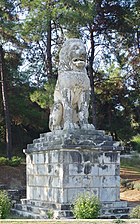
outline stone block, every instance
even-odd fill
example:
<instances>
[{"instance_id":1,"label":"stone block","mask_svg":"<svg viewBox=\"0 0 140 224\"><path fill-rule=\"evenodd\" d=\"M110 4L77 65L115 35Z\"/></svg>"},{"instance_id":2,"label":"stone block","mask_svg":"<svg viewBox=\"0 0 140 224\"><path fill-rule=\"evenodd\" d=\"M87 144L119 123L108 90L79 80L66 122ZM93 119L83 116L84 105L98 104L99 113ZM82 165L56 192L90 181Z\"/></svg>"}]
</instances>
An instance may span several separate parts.
<instances>
[{"instance_id":1,"label":"stone block","mask_svg":"<svg viewBox=\"0 0 140 224\"><path fill-rule=\"evenodd\" d=\"M47 175L48 173L48 165L46 164L39 164L36 166L35 173L37 175Z\"/></svg>"},{"instance_id":2,"label":"stone block","mask_svg":"<svg viewBox=\"0 0 140 224\"><path fill-rule=\"evenodd\" d=\"M101 181L102 187L111 187L109 188L114 187L119 187L120 185L120 177L118 176L103 176L102 179L102 183Z\"/></svg>"},{"instance_id":3,"label":"stone block","mask_svg":"<svg viewBox=\"0 0 140 224\"><path fill-rule=\"evenodd\" d=\"M113 175L111 176L115 175L115 167L116 169L115 164L100 164L98 165L99 169L99 176L110 176Z\"/></svg>"},{"instance_id":4,"label":"stone block","mask_svg":"<svg viewBox=\"0 0 140 224\"><path fill-rule=\"evenodd\" d=\"M67 164L63 164L63 173L64 179L69 176L69 166Z\"/></svg>"},{"instance_id":5,"label":"stone block","mask_svg":"<svg viewBox=\"0 0 140 224\"><path fill-rule=\"evenodd\" d=\"M92 164L91 173L92 176L98 176L99 174L99 169L98 164Z\"/></svg>"},{"instance_id":6,"label":"stone block","mask_svg":"<svg viewBox=\"0 0 140 224\"><path fill-rule=\"evenodd\" d=\"M53 200L55 204L56 203L59 203L59 200L63 198L62 197L61 192L59 188L53 188L52 202Z\"/></svg>"},{"instance_id":7,"label":"stone block","mask_svg":"<svg viewBox=\"0 0 140 224\"><path fill-rule=\"evenodd\" d=\"M116 188L116 200L119 201L120 201L120 186Z\"/></svg>"},{"instance_id":8,"label":"stone block","mask_svg":"<svg viewBox=\"0 0 140 224\"><path fill-rule=\"evenodd\" d=\"M61 153L57 150L53 150L55 151L51 151L50 154L52 158L52 163L58 163L59 157L59 153Z\"/></svg>"},{"instance_id":9,"label":"stone block","mask_svg":"<svg viewBox=\"0 0 140 224\"><path fill-rule=\"evenodd\" d=\"M63 203L67 201L66 189L65 191L61 188L57 188L49 187L51 188L47 188L47 201L51 203Z\"/></svg>"},{"instance_id":10,"label":"stone block","mask_svg":"<svg viewBox=\"0 0 140 224\"><path fill-rule=\"evenodd\" d=\"M30 163L26 165L26 173L29 175L34 175L35 174L34 169L35 171L34 166L34 164Z\"/></svg>"},{"instance_id":11,"label":"stone block","mask_svg":"<svg viewBox=\"0 0 140 224\"><path fill-rule=\"evenodd\" d=\"M28 186L35 186L36 184L36 177L33 175L29 175L28 178Z\"/></svg>"},{"instance_id":12,"label":"stone block","mask_svg":"<svg viewBox=\"0 0 140 224\"><path fill-rule=\"evenodd\" d=\"M105 152L103 158L104 158L104 162L105 164L108 163L115 163L116 165L116 163L120 164L120 154L117 152L109 151L111 152Z\"/></svg>"},{"instance_id":13,"label":"stone block","mask_svg":"<svg viewBox=\"0 0 140 224\"><path fill-rule=\"evenodd\" d=\"M100 188L101 186L101 177L97 176L92 176L91 182L91 186L90 184L91 188Z\"/></svg>"},{"instance_id":14,"label":"stone block","mask_svg":"<svg viewBox=\"0 0 140 224\"><path fill-rule=\"evenodd\" d=\"M90 161L86 161L84 164L84 174L87 175L91 174L92 170L92 165Z\"/></svg>"},{"instance_id":15,"label":"stone block","mask_svg":"<svg viewBox=\"0 0 140 224\"><path fill-rule=\"evenodd\" d=\"M45 190L43 189L45 188L41 187L35 186L37 187L32 187L33 191L33 196L34 198L31 199L41 200L41 196L43 191Z\"/></svg>"},{"instance_id":16,"label":"stone block","mask_svg":"<svg viewBox=\"0 0 140 224\"><path fill-rule=\"evenodd\" d=\"M48 164L48 152L46 150L44 153L43 151L44 157L44 163Z\"/></svg>"},{"instance_id":17,"label":"stone block","mask_svg":"<svg viewBox=\"0 0 140 224\"><path fill-rule=\"evenodd\" d=\"M44 154L45 153L34 153L33 156L33 164L44 164L45 162L46 158Z\"/></svg>"},{"instance_id":18,"label":"stone block","mask_svg":"<svg viewBox=\"0 0 140 224\"><path fill-rule=\"evenodd\" d=\"M90 193L95 195L95 196L99 197L99 188L93 187L94 188L89 188L85 189L85 192L90 192Z\"/></svg>"},{"instance_id":19,"label":"stone block","mask_svg":"<svg viewBox=\"0 0 140 224\"><path fill-rule=\"evenodd\" d=\"M115 176L120 176L120 164L115 164Z\"/></svg>"},{"instance_id":20,"label":"stone block","mask_svg":"<svg viewBox=\"0 0 140 224\"><path fill-rule=\"evenodd\" d=\"M117 201L117 193L118 193L116 188L107 187L109 188L105 187L100 189L100 193L99 197L101 201L106 202L110 202L115 201L113 202Z\"/></svg>"},{"instance_id":21,"label":"stone block","mask_svg":"<svg viewBox=\"0 0 140 224\"><path fill-rule=\"evenodd\" d=\"M86 175L82 177L82 186L81 187L87 188L91 187L92 181L92 177L90 175Z\"/></svg>"},{"instance_id":22,"label":"stone block","mask_svg":"<svg viewBox=\"0 0 140 224\"><path fill-rule=\"evenodd\" d=\"M69 164L70 162L70 152L67 150L61 150L61 152L60 150L58 155L59 157L58 158L58 162L61 164Z\"/></svg>"},{"instance_id":23,"label":"stone block","mask_svg":"<svg viewBox=\"0 0 140 224\"><path fill-rule=\"evenodd\" d=\"M50 164L54 163L58 163L59 157L59 153L61 153L57 150L51 150L53 151L49 150L47 156L48 154L48 163Z\"/></svg>"},{"instance_id":24,"label":"stone block","mask_svg":"<svg viewBox=\"0 0 140 224\"><path fill-rule=\"evenodd\" d=\"M69 175L84 175L84 165L83 164L79 164L75 163L73 164L69 164Z\"/></svg>"},{"instance_id":25,"label":"stone block","mask_svg":"<svg viewBox=\"0 0 140 224\"><path fill-rule=\"evenodd\" d=\"M47 188L47 201L51 203L53 202L54 203L61 203L59 204L67 203L67 189L58 188L54 188L50 187L52 188Z\"/></svg>"},{"instance_id":26,"label":"stone block","mask_svg":"<svg viewBox=\"0 0 140 224\"><path fill-rule=\"evenodd\" d=\"M54 176L59 176L59 177L63 175L63 165L58 163L59 164L54 164Z\"/></svg>"},{"instance_id":27,"label":"stone block","mask_svg":"<svg viewBox=\"0 0 140 224\"><path fill-rule=\"evenodd\" d=\"M79 191L77 191L77 188L69 188L71 189L67 189L68 195L68 203L73 203L76 198L77 198Z\"/></svg>"},{"instance_id":28,"label":"stone block","mask_svg":"<svg viewBox=\"0 0 140 224\"><path fill-rule=\"evenodd\" d=\"M48 173L46 174L50 175L54 175L54 165L52 164L48 164Z\"/></svg>"},{"instance_id":29,"label":"stone block","mask_svg":"<svg viewBox=\"0 0 140 224\"><path fill-rule=\"evenodd\" d=\"M27 199L34 199L33 187L27 185L27 194L26 192Z\"/></svg>"},{"instance_id":30,"label":"stone block","mask_svg":"<svg viewBox=\"0 0 140 224\"><path fill-rule=\"evenodd\" d=\"M93 187L88 186L88 187L79 188L77 192L77 197L79 197L82 193L82 195L88 193L90 193L91 196L93 194L98 197L99 195L99 188Z\"/></svg>"},{"instance_id":31,"label":"stone block","mask_svg":"<svg viewBox=\"0 0 140 224\"><path fill-rule=\"evenodd\" d=\"M127 202L125 201L116 201L114 202L109 202L105 203L107 202L103 203L102 204L102 208L126 208L127 206Z\"/></svg>"},{"instance_id":32,"label":"stone block","mask_svg":"<svg viewBox=\"0 0 140 224\"><path fill-rule=\"evenodd\" d=\"M91 152L91 162L94 164L99 164L103 162L103 152Z\"/></svg>"},{"instance_id":33,"label":"stone block","mask_svg":"<svg viewBox=\"0 0 140 224\"><path fill-rule=\"evenodd\" d=\"M47 188L43 187L45 188L41 188L40 190L41 192L40 196L40 200L45 201L49 200L48 199L48 193Z\"/></svg>"},{"instance_id":34,"label":"stone block","mask_svg":"<svg viewBox=\"0 0 140 224\"><path fill-rule=\"evenodd\" d=\"M31 164L32 162L32 155L31 154L27 154L26 157L26 164Z\"/></svg>"},{"instance_id":35,"label":"stone block","mask_svg":"<svg viewBox=\"0 0 140 224\"><path fill-rule=\"evenodd\" d=\"M46 175L47 176L42 176L36 175L35 180L35 182L36 186L40 187L44 187L48 186L49 182L49 179L50 177Z\"/></svg>"},{"instance_id":36,"label":"stone block","mask_svg":"<svg viewBox=\"0 0 140 224\"><path fill-rule=\"evenodd\" d=\"M67 188L75 188L82 187L82 183L83 185L82 181L82 177L80 176L70 176L67 178L67 182L65 182L64 187Z\"/></svg>"},{"instance_id":37,"label":"stone block","mask_svg":"<svg viewBox=\"0 0 140 224\"><path fill-rule=\"evenodd\" d=\"M70 157L70 161L69 159L70 163L74 164L72 163L82 163L82 152L81 154L80 150L75 150L77 151L71 150L69 151Z\"/></svg>"},{"instance_id":38,"label":"stone block","mask_svg":"<svg viewBox=\"0 0 140 224\"><path fill-rule=\"evenodd\" d=\"M91 163L92 162L92 158L91 153L90 151L86 151L84 152L83 153L83 162L90 162Z\"/></svg>"},{"instance_id":39,"label":"stone block","mask_svg":"<svg viewBox=\"0 0 140 224\"><path fill-rule=\"evenodd\" d=\"M58 188L63 187L62 184L62 180L58 177L52 177L51 184L52 187Z\"/></svg>"}]
</instances>

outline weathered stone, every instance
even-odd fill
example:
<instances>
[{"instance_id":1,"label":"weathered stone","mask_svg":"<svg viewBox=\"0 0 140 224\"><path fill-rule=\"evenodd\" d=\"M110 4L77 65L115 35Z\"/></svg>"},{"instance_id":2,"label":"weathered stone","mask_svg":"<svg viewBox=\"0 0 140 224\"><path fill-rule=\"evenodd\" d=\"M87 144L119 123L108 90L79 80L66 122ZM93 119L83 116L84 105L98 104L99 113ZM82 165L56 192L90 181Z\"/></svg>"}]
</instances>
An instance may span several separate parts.
<instances>
[{"instance_id":1,"label":"weathered stone","mask_svg":"<svg viewBox=\"0 0 140 224\"><path fill-rule=\"evenodd\" d=\"M106 159L105 163L108 162L108 163L112 162L116 160L118 164L120 159L119 155L116 155L115 152L122 149L120 145L119 145L114 148L114 141L110 140L104 140L107 139L107 136L100 133L103 133L99 130L88 130L86 133L85 130L81 130L79 129L78 131L73 129L74 130L69 131L63 130L55 131L50 133L46 133L46 138L44 138L44 142L41 144L46 146L45 147L43 146L39 149L36 145L36 143L30 144L26 147L28 148L24 150L26 154L27 153L31 153L35 152L44 151L44 155L42 155L40 159L38 153L32 155L32 162L33 164L37 162L41 164L44 160L46 163L50 163L52 159L56 161L58 160L56 159L62 159L60 154L53 156L53 153L45 155L45 151L51 150L66 149L73 149L73 151L72 152L78 149L84 150L85 152L84 156L85 160L87 160L88 152L92 149L95 151L99 151L100 150L102 155L103 151L107 153L103 159L103 156L101 160ZM70 135L71 140L69 140L68 144L65 144L65 138L69 138ZM97 160L96 155L94 151L94 157L93 155L91 159L94 161ZM100 143L96 143L96 138L97 140L98 136L100 136ZM89 138L90 135L90 140L87 145L87 142L84 140ZM59 144L54 140L58 138L60 139ZM110 156L110 151L112 154L112 150L115 153ZM47 135L48 135L51 140L47 140ZM74 155L74 159L78 158L76 157L78 156ZM66 159L73 159L73 157L69 158ZM63 157L64 161L66 160ZM74 137L77 136L76 138Z\"/></svg>"},{"instance_id":2,"label":"weathered stone","mask_svg":"<svg viewBox=\"0 0 140 224\"><path fill-rule=\"evenodd\" d=\"M79 127L83 129L94 129L94 126L88 123L88 111L90 95L90 81L87 74L86 67L86 49L82 41L78 39L69 39L63 45L59 55L59 61L58 78L54 94L54 105L50 115L50 120L49 125L51 130L68 129L78 129ZM65 141L65 145L69 144L70 139L66 138ZM73 141L74 143L74 138Z\"/></svg>"}]
</instances>

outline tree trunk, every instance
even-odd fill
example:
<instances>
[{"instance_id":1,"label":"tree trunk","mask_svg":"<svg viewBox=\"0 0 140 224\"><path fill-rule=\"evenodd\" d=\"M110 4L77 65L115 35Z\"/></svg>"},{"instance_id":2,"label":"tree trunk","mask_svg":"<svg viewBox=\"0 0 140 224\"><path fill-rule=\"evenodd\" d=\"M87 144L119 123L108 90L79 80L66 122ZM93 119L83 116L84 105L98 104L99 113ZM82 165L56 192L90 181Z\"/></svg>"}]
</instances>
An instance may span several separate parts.
<instances>
[{"instance_id":1,"label":"tree trunk","mask_svg":"<svg viewBox=\"0 0 140 224\"><path fill-rule=\"evenodd\" d=\"M51 77L52 75L52 62L51 47L51 19L48 24L47 37L47 59L46 68L48 77Z\"/></svg>"},{"instance_id":2,"label":"tree trunk","mask_svg":"<svg viewBox=\"0 0 140 224\"><path fill-rule=\"evenodd\" d=\"M91 54L89 58L89 66L88 71L90 80L91 90L91 99L92 115L92 122L96 129L96 104L95 93L94 78L93 73L93 69L94 53L94 41L93 32L91 29L90 36L91 50Z\"/></svg>"},{"instance_id":3,"label":"tree trunk","mask_svg":"<svg viewBox=\"0 0 140 224\"><path fill-rule=\"evenodd\" d=\"M6 75L4 67L4 58L3 49L1 45L0 48L0 69L1 85L2 98L3 104L4 114L5 118L5 122L6 130L5 129L6 135L6 142L7 156L10 160L12 156L12 144L11 129L11 125L9 111L7 96L6 83Z\"/></svg>"}]
</instances>

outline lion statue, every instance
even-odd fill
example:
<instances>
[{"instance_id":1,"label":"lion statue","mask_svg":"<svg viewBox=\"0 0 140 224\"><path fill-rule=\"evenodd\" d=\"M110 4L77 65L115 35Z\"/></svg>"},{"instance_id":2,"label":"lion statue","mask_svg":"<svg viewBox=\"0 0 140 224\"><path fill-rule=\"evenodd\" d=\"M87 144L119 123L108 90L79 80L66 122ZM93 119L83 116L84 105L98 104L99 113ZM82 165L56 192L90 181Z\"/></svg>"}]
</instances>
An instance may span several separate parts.
<instances>
[{"instance_id":1,"label":"lion statue","mask_svg":"<svg viewBox=\"0 0 140 224\"><path fill-rule=\"evenodd\" d=\"M68 129L74 129L78 128L85 129L92 129L95 127L88 123L88 111L90 95L90 81L87 75L86 67L86 51L85 47L83 43L80 39L72 38L74 39L68 39L63 45L59 55L59 60L58 77L54 93L54 105L52 110L50 114L49 127L51 131L55 130Z\"/></svg>"}]
</instances>

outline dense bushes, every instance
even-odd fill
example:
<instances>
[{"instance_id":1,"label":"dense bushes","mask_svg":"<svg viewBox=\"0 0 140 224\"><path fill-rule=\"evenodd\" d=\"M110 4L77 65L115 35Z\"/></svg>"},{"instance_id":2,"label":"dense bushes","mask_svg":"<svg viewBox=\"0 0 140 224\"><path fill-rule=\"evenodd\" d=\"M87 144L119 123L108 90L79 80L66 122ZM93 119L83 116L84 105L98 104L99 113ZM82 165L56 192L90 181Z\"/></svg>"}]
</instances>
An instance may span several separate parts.
<instances>
[{"instance_id":1,"label":"dense bushes","mask_svg":"<svg viewBox=\"0 0 140 224\"><path fill-rule=\"evenodd\" d=\"M140 205L137 205L139 206L134 207L131 212L130 215L131 218L135 218L140 219Z\"/></svg>"},{"instance_id":2,"label":"dense bushes","mask_svg":"<svg viewBox=\"0 0 140 224\"><path fill-rule=\"evenodd\" d=\"M11 203L9 198L8 197L7 193L4 191L0 191L0 219L4 219L7 218L10 213Z\"/></svg>"},{"instance_id":3,"label":"dense bushes","mask_svg":"<svg viewBox=\"0 0 140 224\"><path fill-rule=\"evenodd\" d=\"M138 170L140 167L140 158L138 153L133 154L130 158L121 158L121 167L136 167Z\"/></svg>"},{"instance_id":4,"label":"dense bushes","mask_svg":"<svg viewBox=\"0 0 140 224\"><path fill-rule=\"evenodd\" d=\"M73 208L73 213L75 218L80 219L91 219L98 218L98 216L100 212L100 204L99 200L94 194L86 193L84 194L82 194L75 200Z\"/></svg>"},{"instance_id":5,"label":"dense bushes","mask_svg":"<svg viewBox=\"0 0 140 224\"><path fill-rule=\"evenodd\" d=\"M0 157L0 165L6 165L13 166L17 166L21 164L21 160L23 160L21 158L17 156L13 156L10 161L9 159L4 157Z\"/></svg>"},{"instance_id":6,"label":"dense bushes","mask_svg":"<svg viewBox=\"0 0 140 224\"><path fill-rule=\"evenodd\" d=\"M140 154L140 135L135 135L137 136L134 136L131 142L133 149L134 150L139 152Z\"/></svg>"}]
</instances>

